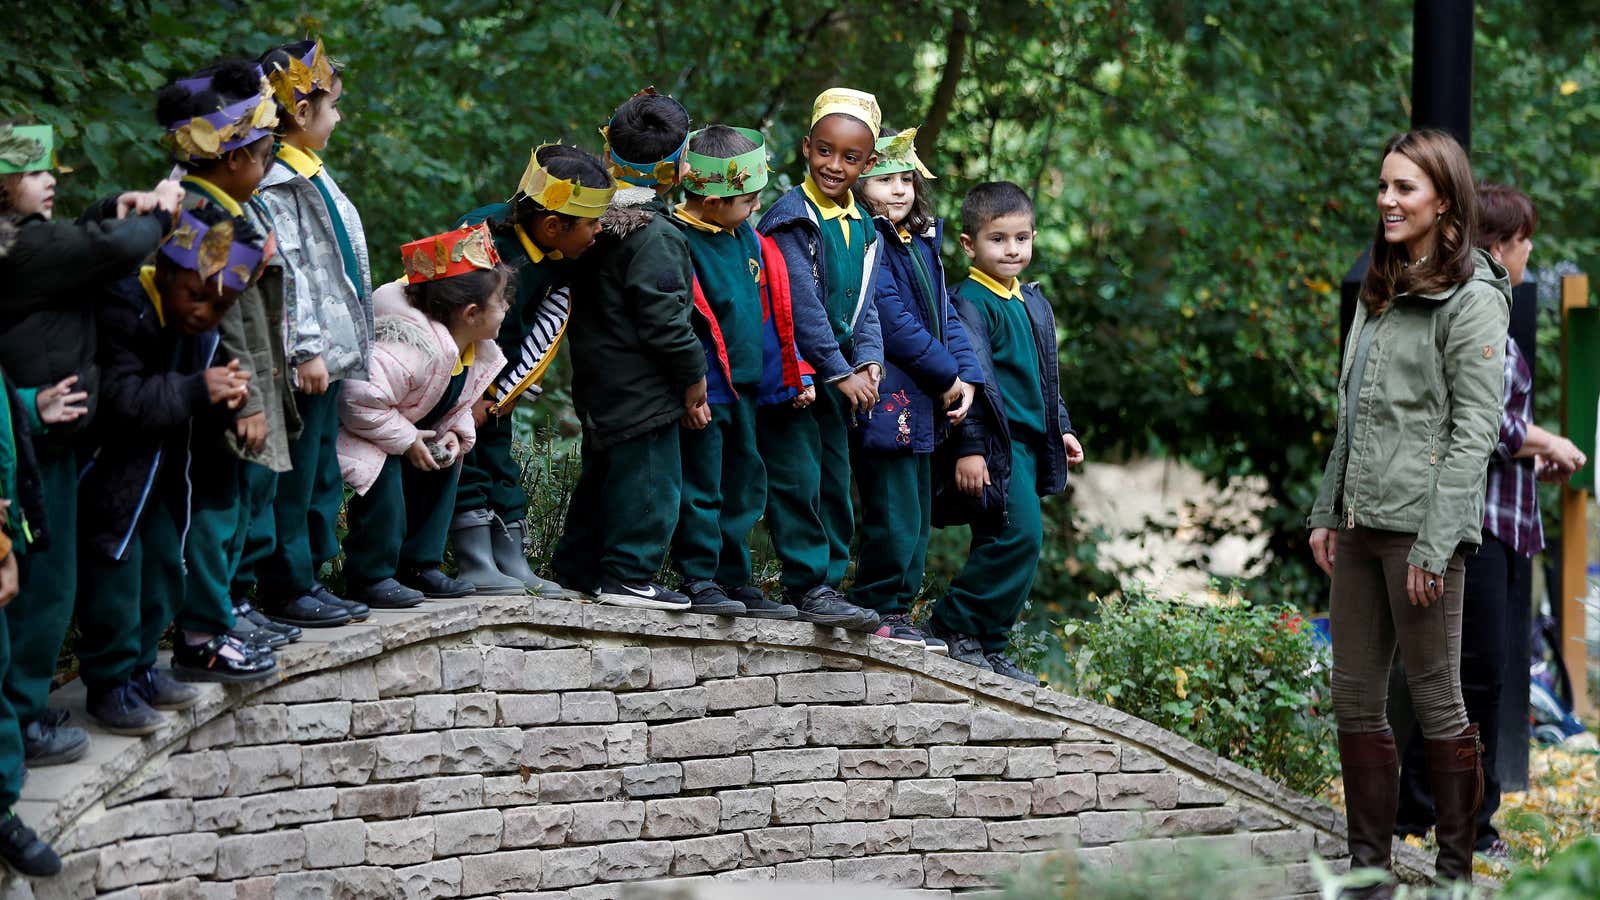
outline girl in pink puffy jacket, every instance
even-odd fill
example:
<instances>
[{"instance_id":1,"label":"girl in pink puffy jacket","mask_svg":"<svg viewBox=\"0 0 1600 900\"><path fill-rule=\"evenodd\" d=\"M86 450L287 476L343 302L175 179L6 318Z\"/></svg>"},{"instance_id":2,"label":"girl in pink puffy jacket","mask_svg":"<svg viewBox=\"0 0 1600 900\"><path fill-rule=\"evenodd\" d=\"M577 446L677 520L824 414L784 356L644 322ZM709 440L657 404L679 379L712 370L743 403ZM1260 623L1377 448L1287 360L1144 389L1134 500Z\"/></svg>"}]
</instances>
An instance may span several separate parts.
<instances>
[{"instance_id":1,"label":"girl in pink puffy jacket","mask_svg":"<svg viewBox=\"0 0 1600 900\"><path fill-rule=\"evenodd\" d=\"M484 227L464 227L405 245L401 250L408 277L376 289L374 341L369 381L347 381L340 398L340 428L337 451L344 480L356 490L348 508L349 533L345 543L347 596L376 609L407 608L427 598L459 597L474 592L474 586L440 571L462 459L476 439L471 407L505 363L495 339L506 311L512 271L501 263Z\"/></svg>"}]
</instances>

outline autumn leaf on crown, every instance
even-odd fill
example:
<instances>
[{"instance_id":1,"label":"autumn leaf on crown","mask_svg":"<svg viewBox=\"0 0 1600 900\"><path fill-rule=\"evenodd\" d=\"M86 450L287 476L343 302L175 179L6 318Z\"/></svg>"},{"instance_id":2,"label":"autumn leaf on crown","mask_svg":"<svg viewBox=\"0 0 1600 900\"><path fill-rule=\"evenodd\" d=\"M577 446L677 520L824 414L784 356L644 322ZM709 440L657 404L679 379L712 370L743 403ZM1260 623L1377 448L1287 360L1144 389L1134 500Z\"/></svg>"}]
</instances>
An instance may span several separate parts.
<instances>
[{"instance_id":1,"label":"autumn leaf on crown","mask_svg":"<svg viewBox=\"0 0 1600 900\"><path fill-rule=\"evenodd\" d=\"M226 267L232 248L234 233L234 226L232 220L224 220L213 225L200 239L200 245L197 257L198 270L203 280L209 280Z\"/></svg>"},{"instance_id":2,"label":"autumn leaf on crown","mask_svg":"<svg viewBox=\"0 0 1600 900\"><path fill-rule=\"evenodd\" d=\"M43 141L16 134L8 124L0 132L0 160L11 166L20 167L34 161L44 154L45 147Z\"/></svg>"},{"instance_id":3,"label":"autumn leaf on crown","mask_svg":"<svg viewBox=\"0 0 1600 900\"><path fill-rule=\"evenodd\" d=\"M911 127L900 132L892 138L881 155L889 159L902 160L913 149L917 128Z\"/></svg>"}]
</instances>

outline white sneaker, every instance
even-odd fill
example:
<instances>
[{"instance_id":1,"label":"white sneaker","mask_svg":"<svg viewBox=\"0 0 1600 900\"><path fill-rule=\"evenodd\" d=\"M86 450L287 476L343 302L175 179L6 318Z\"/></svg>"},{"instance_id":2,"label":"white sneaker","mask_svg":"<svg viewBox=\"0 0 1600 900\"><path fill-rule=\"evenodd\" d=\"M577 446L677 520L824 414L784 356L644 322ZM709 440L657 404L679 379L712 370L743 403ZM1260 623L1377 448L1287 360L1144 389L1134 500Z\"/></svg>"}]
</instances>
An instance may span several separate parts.
<instances>
[{"instance_id":1,"label":"white sneaker","mask_svg":"<svg viewBox=\"0 0 1600 900\"><path fill-rule=\"evenodd\" d=\"M650 582L627 583L603 578L596 598L599 603L634 608L685 611L690 608L690 600L686 595Z\"/></svg>"}]
</instances>

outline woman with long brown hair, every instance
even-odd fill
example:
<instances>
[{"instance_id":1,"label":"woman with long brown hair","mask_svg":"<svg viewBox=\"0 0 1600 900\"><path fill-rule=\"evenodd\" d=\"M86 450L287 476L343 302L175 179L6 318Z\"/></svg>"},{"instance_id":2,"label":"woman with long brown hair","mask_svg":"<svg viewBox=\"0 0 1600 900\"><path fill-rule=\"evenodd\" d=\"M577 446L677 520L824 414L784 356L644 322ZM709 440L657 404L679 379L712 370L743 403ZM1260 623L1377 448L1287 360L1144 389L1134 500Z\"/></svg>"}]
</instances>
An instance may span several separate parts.
<instances>
[{"instance_id":1,"label":"woman with long brown hair","mask_svg":"<svg viewBox=\"0 0 1600 900\"><path fill-rule=\"evenodd\" d=\"M1352 866L1388 868L1398 789L1398 756L1386 714L1388 676L1398 647L1421 730L1437 810L1438 876L1443 880L1470 879L1475 815L1483 791L1478 726L1468 722L1459 679L1464 556L1481 542L1486 465L1498 435L1510 288L1505 269L1471 244L1478 220L1474 181L1465 152L1451 136L1432 130L1398 135L1385 145L1376 198L1380 219L1339 379L1340 410L1336 437L1308 524L1315 561L1332 577L1333 697L1347 800Z\"/></svg>"}]
</instances>

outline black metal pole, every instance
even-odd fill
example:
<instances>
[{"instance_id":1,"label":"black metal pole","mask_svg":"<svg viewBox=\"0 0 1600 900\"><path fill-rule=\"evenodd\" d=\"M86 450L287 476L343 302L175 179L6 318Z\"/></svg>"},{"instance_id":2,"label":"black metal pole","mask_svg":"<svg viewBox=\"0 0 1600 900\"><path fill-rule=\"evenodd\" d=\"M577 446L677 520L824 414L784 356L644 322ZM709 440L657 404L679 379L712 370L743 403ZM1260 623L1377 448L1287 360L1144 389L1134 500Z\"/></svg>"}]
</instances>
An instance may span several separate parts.
<instances>
[{"instance_id":1,"label":"black metal pole","mask_svg":"<svg viewBox=\"0 0 1600 900\"><path fill-rule=\"evenodd\" d=\"M1412 81L1412 128L1438 128L1449 132L1470 152L1474 15L1474 0L1417 0L1414 4L1413 76Z\"/></svg>"}]
</instances>

